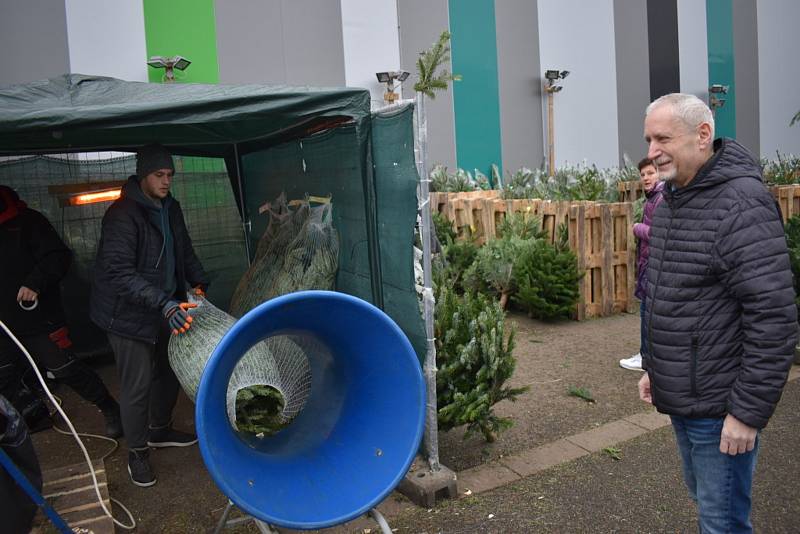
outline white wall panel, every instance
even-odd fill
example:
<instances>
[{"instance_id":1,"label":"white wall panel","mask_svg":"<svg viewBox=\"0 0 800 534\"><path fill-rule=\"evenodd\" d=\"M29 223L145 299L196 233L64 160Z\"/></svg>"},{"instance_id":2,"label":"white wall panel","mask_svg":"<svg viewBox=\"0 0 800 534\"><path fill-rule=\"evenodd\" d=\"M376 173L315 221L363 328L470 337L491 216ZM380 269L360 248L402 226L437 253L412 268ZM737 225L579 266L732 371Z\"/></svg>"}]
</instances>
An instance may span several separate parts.
<instances>
[{"instance_id":1,"label":"white wall panel","mask_svg":"<svg viewBox=\"0 0 800 534\"><path fill-rule=\"evenodd\" d=\"M762 156L775 159L777 150L784 154L792 154L800 156L800 125L789 126L790 119L800 108L798 89L800 85L800 64L797 60L797 53L800 48L800 34L795 25L800 18L800 3L795 0L759 0L757 4L758 34L758 68L760 111L760 148Z\"/></svg>"},{"instance_id":2,"label":"white wall panel","mask_svg":"<svg viewBox=\"0 0 800 534\"><path fill-rule=\"evenodd\" d=\"M695 0L677 0L679 49L680 86L681 92L693 94L707 102L709 81L708 74L708 57L706 11L706 3Z\"/></svg>"},{"instance_id":3,"label":"white wall panel","mask_svg":"<svg viewBox=\"0 0 800 534\"><path fill-rule=\"evenodd\" d=\"M130 81L147 81L147 58L142 0L65 0L70 64L70 72L108 76Z\"/></svg>"},{"instance_id":4,"label":"white wall panel","mask_svg":"<svg viewBox=\"0 0 800 534\"><path fill-rule=\"evenodd\" d=\"M400 69L400 48L398 32L398 20L396 0L341 0L342 23L346 86L370 89L373 102L380 105L383 101L384 85L377 82L376 73ZM413 98L413 90L410 86L405 93Z\"/></svg>"},{"instance_id":5,"label":"white wall panel","mask_svg":"<svg viewBox=\"0 0 800 534\"><path fill-rule=\"evenodd\" d=\"M538 0L541 76L548 69L569 70L571 74L563 83L564 89L555 95L555 148L557 165L581 163L584 159L601 167L618 166L619 156L613 0ZM546 125L546 99L542 99L545 106L544 121Z\"/></svg>"}]
</instances>

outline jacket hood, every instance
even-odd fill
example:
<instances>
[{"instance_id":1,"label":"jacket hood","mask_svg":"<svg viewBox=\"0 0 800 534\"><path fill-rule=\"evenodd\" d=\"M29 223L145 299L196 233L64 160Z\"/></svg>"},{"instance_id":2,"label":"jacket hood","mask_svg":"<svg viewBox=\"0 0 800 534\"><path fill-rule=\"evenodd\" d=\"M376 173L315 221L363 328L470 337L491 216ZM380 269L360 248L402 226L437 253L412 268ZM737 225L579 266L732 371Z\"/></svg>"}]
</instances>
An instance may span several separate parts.
<instances>
[{"instance_id":1,"label":"jacket hood","mask_svg":"<svg viewBox=\"0 0 800 534\"><path fill-rule=\"evenodd\" d=\"M136 175L131 175L122 188L122 196L133 200L149 210L160 212L162 206L166 208L173 202L173 198L170 192L163 200L162 203L158 203L147 197L143 192L137 179Z\"/></svg>"},{"instance_id":2,"label":"jacket hood","mask_svg":"<svg viewBox=\"0 0 800 534\"><path fill-rule=\"evenodd\" d=\"M743 146L733 139L727 138L720 138L715 140L713 145L714 151L713 155L700 169L692 180L686 187L677 189L666 187L665 195L669 200L678 199L698 189L716 186L735 178L750 177L763 182L760 162Z\"/></svg>"},{"instance_id":3,"label":"jacket hood","mask_svg":"<svg viewBox=\"0 0 800 534\"><path fill-rule=\"evenodd\" d=\"M20 200L18 194L10 187L0 185L0 224L15 218L21 211L27 207L27 205L24 201Z\"/></svg>"},{"instance_id":4,"label":"jacket hood","mask_svg":"<svg viewBox=\"0 0 800 534\"><path fill-rule=\"evenodd\" d=\"M651 198L651 197L659 192L663 192L665 185L664 181L659 180L650 191L645 192L646 199L647 198Z\"/></svg>"}]
</instances>

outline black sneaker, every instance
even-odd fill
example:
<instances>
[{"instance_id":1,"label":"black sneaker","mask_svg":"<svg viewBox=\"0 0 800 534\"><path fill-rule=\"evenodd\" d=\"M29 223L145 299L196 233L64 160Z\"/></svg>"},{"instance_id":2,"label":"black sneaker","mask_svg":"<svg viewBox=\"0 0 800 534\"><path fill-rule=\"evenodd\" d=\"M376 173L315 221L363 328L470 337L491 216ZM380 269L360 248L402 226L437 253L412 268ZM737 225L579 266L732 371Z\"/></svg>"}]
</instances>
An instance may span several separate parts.
<instances>
[{"instance_id":1,"label":"black sneaker","mask_svg":"<svg viewBox=\"0 0 800 534\"><path fill-rule=\"evenodd\" d=\"M168 426L163 428L155 429L150 428L150 440L147 442L148 446L156 448L173 447L184 447L194 445L198 440L196 435L175 430Z\"/></svg>"},{"instance_id":2,"label":"black sneaker","mask_svg":"<svg viewBox=\"0 0 800 534\"><path fill-rule=\"evenodd\" d=\"M142 487L149 487L155 484L157 480L149 462L149 449L132 449L129 451L128 472L134 485Z\"/></svg>"}]
</instances>

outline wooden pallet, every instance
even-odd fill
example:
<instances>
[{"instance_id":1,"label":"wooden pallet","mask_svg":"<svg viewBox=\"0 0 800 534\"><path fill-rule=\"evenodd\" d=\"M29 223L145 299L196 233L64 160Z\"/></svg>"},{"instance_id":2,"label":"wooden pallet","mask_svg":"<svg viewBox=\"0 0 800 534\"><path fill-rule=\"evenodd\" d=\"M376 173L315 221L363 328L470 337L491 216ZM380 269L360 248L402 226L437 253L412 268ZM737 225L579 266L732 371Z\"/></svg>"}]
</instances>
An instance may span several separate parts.
<instances>
[{"instance_id":1,"label":"wooden pallet","mask_svg":"<svg viewBox=\"0 0 800 534\"><path fill-rule=\"evenodd\" d=\"M644 195L644 190L640 180L632 180L630 181L622 181L617 183L618 197L619 202L634 202Z\"/></svg>"},{"instance_id":2,"label":"wooden pallet","mask_svg":"<svg viewBox=\"0 0 800 534\"><path fill-rule=\"evenodd\" d=\"M460 238L470 236L480 245L498 236L498 226L508 214L516 212L538 218L548 241L554 244L560 224L567 224L570 247L577 255L579 268L586 274L580 286L581 298L576 308L576 318L581 320L587 317L605 316L634 309L635 272L635 242L631 229L633 218L633 203L606 204L587 201L550 201L535 199L504 200L488 195L448 194L445 203L439 205L440 212L452 222Z\"/></svg>"},{"instance_id":3,"label":"wooden pallet","mask_svg":"<svg viewBox=\"0 0 800 534\"><path fill-rule=\"evenodd\" d=\"M780 207L782 216L784 223L791 217L800 215L800 185L787 185L783 186L771 186L768 188L777 201Z\"/></svg>"},{"instance_id":4,"label":"wooden pallet","mask_svg":"<svg viewBox=\"0 0 800 534\"><path fill-rule=\"evenodd\" d=\"M114 524L110 517L105 515L98 501L88 466L83 463L53 469L43 472L43 484L42 495L61 516L70 527L78 527L89 530L95 534L114 534ZM96 460L94 464L94 468L102 498L106 507L111 511L105 467L102 461Z\"/></svg>"}]
</instances>

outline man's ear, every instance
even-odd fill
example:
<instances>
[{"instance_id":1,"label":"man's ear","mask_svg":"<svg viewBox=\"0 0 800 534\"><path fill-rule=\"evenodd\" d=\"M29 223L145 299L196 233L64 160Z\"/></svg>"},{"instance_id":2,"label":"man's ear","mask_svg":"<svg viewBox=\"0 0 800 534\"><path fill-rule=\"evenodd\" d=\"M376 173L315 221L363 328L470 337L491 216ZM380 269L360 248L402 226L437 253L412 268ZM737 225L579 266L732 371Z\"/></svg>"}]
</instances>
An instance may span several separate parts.
<instances>
[{"instance_id":1,"label":"man's ear","mask_svg":"<svg viewBox=\"0 0 800 534\"><path fill-rule=\"evenodd\" d=\"M699 144L701 149L706 149L712 145L713 141L713 136L711 127L709 123L703 121L698 127Z\"/></svg>"}]
</instances>

